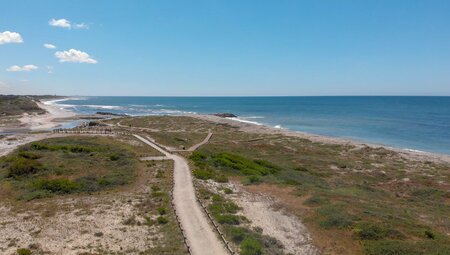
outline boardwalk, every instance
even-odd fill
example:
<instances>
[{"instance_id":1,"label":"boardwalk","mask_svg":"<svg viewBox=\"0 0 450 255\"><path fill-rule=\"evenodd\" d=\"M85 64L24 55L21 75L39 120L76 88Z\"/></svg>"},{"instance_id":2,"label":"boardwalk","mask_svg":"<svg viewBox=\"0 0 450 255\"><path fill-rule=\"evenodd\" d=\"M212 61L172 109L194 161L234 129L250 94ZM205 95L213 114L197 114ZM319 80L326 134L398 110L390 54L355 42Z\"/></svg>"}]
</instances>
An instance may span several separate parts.
<instances>
[{"instance_id":1,"label":"boardwalk","mask_svg":"<svg viewBox=\"0 0 450 255\"><path fill-rule=\"evenodd\" d=\"M138 135L133 135L138 139L162 153L169 159L174 160L174 183L173 200L177 214L180 219L182 228L187 238L187 241L191 249L191 253L195 255L208 255L212 254L217 255L222 255L229 254L209 223L209 220L203 212L201 207L197 201L193 184L192 176L187 162L183 157L176 155L170 153L151 141Z\"/></svg>"}]
</instances>

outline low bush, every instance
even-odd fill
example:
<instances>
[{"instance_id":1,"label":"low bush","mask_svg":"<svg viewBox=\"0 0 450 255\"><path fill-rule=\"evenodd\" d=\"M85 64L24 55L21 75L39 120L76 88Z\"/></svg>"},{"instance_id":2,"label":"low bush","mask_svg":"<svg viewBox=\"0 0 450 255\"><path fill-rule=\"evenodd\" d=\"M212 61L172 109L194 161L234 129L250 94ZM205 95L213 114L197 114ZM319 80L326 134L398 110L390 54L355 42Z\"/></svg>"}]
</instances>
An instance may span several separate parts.
<instances>
[{"instance_id":1,"label":"low bush","mask_svg":"<svg viewBox=\"0 0 450 255\"><path fill-rule=\"evenodd\" d=\"M245 238L245 237L249 235L249 231L245 228L241 227L237 227L231 226L227 229L227 232L230 236L232 241L238 244L240 244Z\"/></svg>"},{"instance_id":2,"label":"low bush","mask_svg":"<svg viewBox=\"0 0 450 255\"><path fill-rule=\"evenodd\" d=\"M36 153L30 152L31 151L27 151L23 150L25 151L21 151L17 154L21 157L29 159L38 159L42 157L42 156Z\"/></svg>"},{"instance_id":3,"label":"low bush","mask_svg":"<svg viewBox=\"0 0 450 255\"><path fill-rule=\"evenodd\" d=\"M168 219L167 218L163 216L159 216L157 219L157 222L160 224L164 224L168 223Z\"/></svg>"},{"instance_id":4,"label":"low bush","mask_svg":"<svg viewBox=\"0 0 450 255\"><path fill-rule=\"evenodd\" d=\"M75 153L83 153L81 152L89 153L93 151L93 149L89 147L80 145L61 145L55 144L57 145L51 145L39 142L35 142L31 144L31 148L35 150L41 150L60 151L69 151Z\"/></svg>"},{"instance_id":5,"label":"low bush","mask_svg":"<svg viewBox=\"0 0 450 255\"><path fill-rule=\"evenodd\" d=\"M277 172L282 169L266 160L260 159L253 160L236 154L226 152L213 155L209 155L203 152L194 152L190 157L197 167L201 169L208 169L209 167L222 168L226 170L236 171L244 175L254 175L256 176L272 174ZM211 170L200 170L197 174L198 178L202 179L214 179L215 175L211 175ZM222 180L225 182L225 179Z\"/></svg>"},{"instance_id":6,"label":"low bush","mask_svg":"<svg viewBox=\"0 0 450 255\"><path fill-rule=\"evenodd\" d=\"M376 225L372 223L359 223L355 231L358 238L358 239L363 240L377 240L385 238L387 236L388 230L378 225Z\"/></svg>"},{"instance_id":7,"label":"low bush","mask_svg":"<svg viewBox=\"0 0 450 255\"><path fill-rule=\"evenodd\" d=\"M18 157L13 157L9 159L10 163L8 172L7 176L10 177L17 177L32 174L38 172L41 168L42 170L42 164L38 161L26 158Z\"/></svg>"},{"instance_id":8,"label":"low bush","mask_svg":"<svg viewBox=\"0 0 450 255\"><path fill-rule=\"evenodd\" d=\"M167 212L167 208L163 207L158 207L160 208L157 208L158 213L161 215L165 215Z\"/></svg>"},{"instance_id":9,"label":"low bush","mask_svg":"<svg viewBox=\"0 0 450 255\"><path fill-rule=\"evenodd\" d=\"M109 157L111 161L116 161L120 159L120 156L116 154L112 154L114 155L110 155L110 157Z\"/></svg>"},{"instance_id":10,"label":"low bush","mask_svg":"<svg viewBox=\"0 0 450 255\"><path fill-rule=\"evenodd\" d=\"M80 190L80 184L77 183L73 181L66 179L54 179L50 180L43 179L36 181L32 184L35 189L40 190L45 190L50 192L53 193L65 194L72 193L76 192Z\"/></svg>"},{"instance_id":11,"label":"low bush","mask_svg":"<svg viewBox=\"0 0 450 255\"><path fill-rule=\"evenodd\" d=\"M390 240L384 240L382 241L373 241L365 242L364 247L367 255L425 255L420 251L416 250L410 243L404 241Z\"/></svg>"},{"instance_id":12,"label":"low bush","mask_svg":"<svg viewBox=\"0 0 450 255\"><path fill-rule=\"evenodd\" d=\"M428 230L427 229L424 233L427 238L431 239L435 239L435 237L436 237L434 233Z\"/></svg>"},{"instance_id":13,"label":"low bush","mask_svg":"<svg viewBox=\"0 0 450 255\"><path fill-rule=\"evenodd\" d=\"M218 222L221 224L235 225L239 225L240 223L240 217L236 215L232 215L226 214L224 215L219 215L216 217Z\"/></svg>"},{"instance_id":14,"label":"low bush","mask_svg":"<svg viewBox=\"0 0 450 255\"><path fill-rule=\"evenodd\" d=\"M74 181L78 184L79 184L80 191L89 192L96 192L100 190L101 186L99 183L99 180L94 176L85 176L83 177L78 178Z\"/></svg>"},{"instance_id":15,"label":"low bush","mask_svg":"<svg viewBox=\"0 0 450 255\"><path fill-rule=\"evenodd\" d=\"M229 188L227 188L227 187L223 189L224 193L227 194L232 194L233 192L233 190Z\"/></svg>"},{"instance_id":16,"label":"low bush","mask_svg":"<svg viewBox=\"0 0 450 255\"><path fill-rule=\"evenodd\" d=\"M18 255L31 255L32 253L30 249L22 248L18 249L16 250L18 251L16 251Z\"/></svg>"},{"instance_id":17,"label":"low bush","mask_svg":"<svg viewBox=\"0 0 450 255\"><path fill-rule=\"evenodd\" d=\"M212 170L199 169L195 169L193 172L194 177L196 177L198 179L205 180L212 179L214 176L214 172L213 174Z\"/></svg>"},{"instance_id":18,"label":"low bush","mask_svg":"<svg viewBox=\"0 0 450 255\"><path fill-rule=\"evenodd\" d=\"M258 176L252 175L253 176L249 176L248 179L248 183L252 184L259 183L261 180Z\"/></svg>"},{"instance_id":19,"label":"low bush","mask_svg":"<svg viewBox=\"0 0 450 255\"><path fill-rule=\"evenodd\" d=\"M318 211L319 215L324 219L320 222L320 226L324 228L346 228L350 227L353 223L353 220L351 216L347 214L343 208L335 205L330 205L319 208Z\"/></svg>"},{"instance_id":20,"label":"low bush","mask_svg":"<svg viewBox=\"0 0 450 255\"><path fill-rule=\"evenodd\" d=\"M213 178L214 181L221 183L226 183L230 180L227 179L229 178L222 174L216 174Z\"/></svg>"},{"instance_id":21,"label":"low bush","mask_svg":"<svg viewBox=\"0 0 450 255\"><path fill-rule=\"evenodd\" d=\"M241 243L240 247L241 253L239 254L244 255L262 255L263 253L263 246L256 238L252 237L246 237Z\"/></svg>"}]
</instances>

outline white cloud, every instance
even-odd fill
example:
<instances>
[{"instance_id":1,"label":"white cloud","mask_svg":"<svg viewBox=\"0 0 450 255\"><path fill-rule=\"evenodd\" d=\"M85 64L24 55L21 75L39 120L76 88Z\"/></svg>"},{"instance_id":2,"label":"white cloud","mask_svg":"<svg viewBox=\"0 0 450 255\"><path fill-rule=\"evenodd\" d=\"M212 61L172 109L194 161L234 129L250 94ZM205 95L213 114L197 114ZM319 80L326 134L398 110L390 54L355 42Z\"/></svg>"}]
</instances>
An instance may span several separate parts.
<instances>
[{"instance_id":1,"label":"white cloud","mask_svg":"<svg viewBox=\"0 0 450 255\"><path fill-rule=\"evenodd\" d=\"M67 51L59 51L55 53L55 55L59 60L61 62L70 62L85 63L96 64L97 62L95 59L91 58L89 54L88 53L73 49L71 49Z\"/></svg>"},{"instance_id":2,"label":"white cloud","mask_svg":"<svg viewBox=\"0 0 450 255\"><path fill-rule=\"evenodd\" d=\"M59 19L57 20L53 18L49 21L49 25L52 26L66 28L70 29L71 27L70 21L69 21L66 19Z\"/></svg>"},{"instance_id":3,"label":"white cloud","mask_svg":"<svg viewBox=\"0 0 450 255\"><path fill-rule=\"evenodd\" d=\"M48 74L52 74L53 72L53 66L47 66L47 72Z\"/></svg>"},{"instance_id":4,"label":"white cloud","mask_svg":"<svg viewBox=\"0 0 450 255\"><path fill-rule=\"evenodd\" d=\"M76 29L89 29L89 25L84 23L78 23L80 24L75 24L74 27Z\"/></svg>"},{"instance_id":5,"label":"white cloud","mask_svg":"<svg viewBox=\"0 0 450 255\"><path fill-rule=\"evenodd\" d=\"M14 65L6 69L9 72L17 72L26 71L30 71L38 69L38 67L34 65L25 65L21 67L21 66Z\"/></svg>"},{"instance_id":6,"label":"white cloud","mask_svg":"<svg viewBox=\"0 0 450 255\"><path fill-rule=\"evenodd\" d=\"M45 43L43 46L48 49L54 49L57 47L55 45L51 44Z\"/></svg>"},{"instance_id":7,"label":"white cloud","mask_svg":"<svg viewBox=\"0 0 450 255\"><path fill-rule=\"evenodd\" d=\"M16 32L5 31L5 32L0 33L0 44L15 43L22 43L23 41L23 40L20 34Z\"/></svg>"}]
</instances>

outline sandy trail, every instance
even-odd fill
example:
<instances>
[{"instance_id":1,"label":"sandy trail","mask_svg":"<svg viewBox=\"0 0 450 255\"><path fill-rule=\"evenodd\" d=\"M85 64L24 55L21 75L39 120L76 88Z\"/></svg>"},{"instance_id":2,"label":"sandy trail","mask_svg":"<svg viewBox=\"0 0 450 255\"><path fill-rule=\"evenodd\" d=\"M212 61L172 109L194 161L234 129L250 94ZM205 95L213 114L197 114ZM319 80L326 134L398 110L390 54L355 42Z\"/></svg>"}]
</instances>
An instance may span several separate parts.
<instances>
[{"instance_id":1,"label":"sandy trail","mask_svg":"<svg viewBox=\"0 0 450 255\"><path fill-rule=\"evenodd\" d=\"M187 162L183 157L169 153L156 144L138 135L133 135L138 139L164 154L166 157L174 161L174 183L173 200L177 214L180 219L181 224L191 250L193 255L205 255L216 254L214 255L228 254L224 246L216 235L207 218L203 213L201 208L196 199L191 172Z\"/></svg>"},{"instance_id":2,"label":"sandy trail","mask_svg":"<svg viewBox=\"0 0 450 255\"><path fill-rule=\"evenodd\" d=\"M188 149L186 150L190 152L194 151L200 147L208 142L211 138L213 134L211 132L209 133L208 134L203 141L195 145L194 145Z\"/></svg>"}]
</instances>

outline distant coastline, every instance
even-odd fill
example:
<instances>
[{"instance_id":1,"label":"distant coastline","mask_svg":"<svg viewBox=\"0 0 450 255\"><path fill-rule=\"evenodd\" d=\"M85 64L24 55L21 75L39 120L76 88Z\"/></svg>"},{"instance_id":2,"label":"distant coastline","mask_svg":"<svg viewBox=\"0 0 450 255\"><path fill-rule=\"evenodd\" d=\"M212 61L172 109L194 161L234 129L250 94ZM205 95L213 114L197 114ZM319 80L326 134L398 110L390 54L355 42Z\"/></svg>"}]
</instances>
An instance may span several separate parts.
<instances>
[{"instance_id":1,"label":"distant coastline","mask_svg":"<svg viewBox=\"0 0 450 255\"><path fill-rule=\"evenodd\" d=\"M333 137L324 135L320 135L307 132L292 130L280 127L275 127L254 121L250 121L236 117L225 118L212 115L213 114L186 113L181 114L168 114L172 115L188 116L192 117L202 119L218 123L224 123L236 126L245 131L259 133L283 135L299 137L313 141L328 144L347 144L359 147L369 146L375 148L380 147L395 151L411 159L420 160L441 161L450 162L450 155L424 151L404 148L375 143L372 143L355 139L344 138L340 137ZM55 108L55 111L62 111L70 114L71 113L80 116L88 117L89 115L82 114L71 110L71 107L66 104L58 104L61 102L72 100L74 99L70 97L64 99L50 100L43 102L47 111L52 108ZM105 109L103 105L100 109Z\"/></svg>"},{"instance_id":2,"label":"distant coastline","mask_svg":"<svg viewBox=\"0 0 450 255\"><path fill-rule=\"evenodd\" d=\"M87 115L99 112L109 112L117 114L127 114L133 116L210 114L220 112L229 112L238 115L233 120L239 122L265 126L321 136L381 145L409 151L450 155L450 134L445 130L450 130L450 97L209 97L77 97L66 97L61 100L53 100L49 103L66 110L72 110L78 114Z\"/></svg>"}]
</instances>

